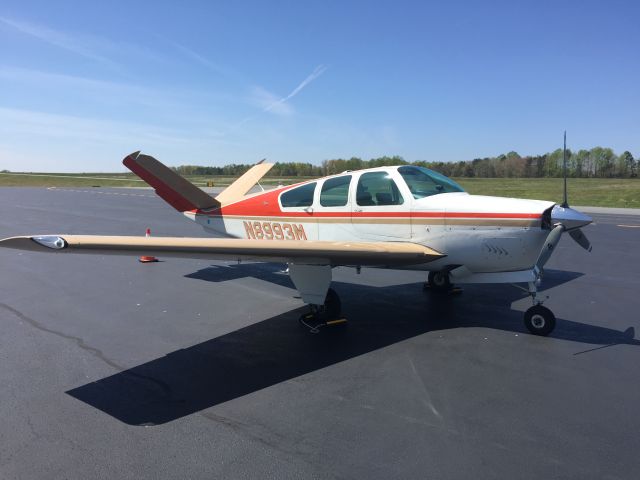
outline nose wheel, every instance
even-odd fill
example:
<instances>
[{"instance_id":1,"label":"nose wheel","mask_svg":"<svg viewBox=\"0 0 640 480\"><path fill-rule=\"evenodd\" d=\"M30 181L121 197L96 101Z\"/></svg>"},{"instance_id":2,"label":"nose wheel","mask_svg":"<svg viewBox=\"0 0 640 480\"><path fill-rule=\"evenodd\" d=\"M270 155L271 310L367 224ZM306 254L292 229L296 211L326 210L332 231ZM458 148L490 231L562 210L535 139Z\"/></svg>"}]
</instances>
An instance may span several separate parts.
<instances>
[{"instance_id":1,"label":"nose wheel","mask_svg":"<svg viewBox=\"0 0 640 480\"><path fill-rule=\"evenodd\" d=\"M529 332L535 335L546 336L550 334L555 327L556 322L556 318L551 310L539 304L531 307L524 313L524 323Z\"/></svg>"}]
</instances>

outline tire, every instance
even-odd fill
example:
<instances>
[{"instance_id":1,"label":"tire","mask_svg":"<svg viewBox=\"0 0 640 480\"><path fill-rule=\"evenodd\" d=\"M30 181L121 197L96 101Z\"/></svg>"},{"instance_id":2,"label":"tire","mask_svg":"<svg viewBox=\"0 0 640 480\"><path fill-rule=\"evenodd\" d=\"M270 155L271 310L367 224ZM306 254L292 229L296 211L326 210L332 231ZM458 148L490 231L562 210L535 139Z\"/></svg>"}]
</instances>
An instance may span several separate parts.
<instances>
[{"instance_id":1,"label":"tire","mask_svg":"<svg viewBox=\"0 0 640 480\"><path fill-rule=\"evenodd\" d=\"M429 273L428 278L428 282L430 287L433 291L440 292L447 292L451 290L452 286L448 272L444 270L439 271L433 271Z\"/></svg>"},{"instance_id":2,"label":"tire","mask_svg":"<svg viewBox=\"0 0 640 480\"><path fill-rule=\"evenodd\" d=\"M337 293L331 288L329 288L327 294L324 305L324 313L328 319L335 319L340 315L341 311L341 302L339 297Z\"/></svg>"},{"instance_id":3,"label":"tire","mask_svg":"<svg viewBox=\"0 0 640 480\"><path fill-rule=\"evenodd\" d=\"M556 319L553 313L547 308L541 305L534 305L527 310L524 315L524 323L529 332L535 335L543 336L547 336L554 330L556 323Z\"/></svg>"}]
</instances>

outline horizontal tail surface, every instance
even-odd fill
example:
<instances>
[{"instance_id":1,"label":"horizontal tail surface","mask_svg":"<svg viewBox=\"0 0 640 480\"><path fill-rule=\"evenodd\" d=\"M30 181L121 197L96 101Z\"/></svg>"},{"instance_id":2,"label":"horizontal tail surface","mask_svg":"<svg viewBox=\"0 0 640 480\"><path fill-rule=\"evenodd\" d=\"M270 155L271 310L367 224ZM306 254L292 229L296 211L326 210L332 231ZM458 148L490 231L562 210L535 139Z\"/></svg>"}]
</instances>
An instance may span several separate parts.
<instances>
[{"instance_id":1,"label":"horizontal tail surface","mask_svg":"<svg viewBox=\"0 0 640 480\"><path fill-rule=\"evenodd\" d=\"M216 199L220 204L225 205L235 202L243 198L275 164L269 163L264 163L264 159L253 166L216 197Z\"/></svg>"},{"instance_id":2,"label":"horizontal tail surface","mask_svg":"<svg viewBox=\"0 0 640 480\"><path fill-rule=\"evenodd\" d=\"M123 164L148 184L153 187L158 195L177 210L181 212L197 209L209 209L219 207L221 203L157 160L153 157L135 152L124 159Z\"/></svg>"}]
</instances>

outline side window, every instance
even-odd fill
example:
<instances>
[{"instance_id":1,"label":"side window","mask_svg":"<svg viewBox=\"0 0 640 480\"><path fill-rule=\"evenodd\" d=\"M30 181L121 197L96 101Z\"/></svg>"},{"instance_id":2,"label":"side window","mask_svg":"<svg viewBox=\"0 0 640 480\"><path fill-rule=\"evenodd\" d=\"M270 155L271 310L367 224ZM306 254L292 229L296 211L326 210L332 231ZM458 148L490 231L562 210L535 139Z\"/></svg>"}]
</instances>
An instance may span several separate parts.
<instances>
[{"instance_id":1,"label":"side window","mask_svg":"<svg viewBox=\"0 0 640 480\"><path fill-rule=\"evenodd\" d=\"M283 208L290 207L304 207L311 206L313 202L314 193L316 185L316 181L287 191L282 194L280 198L281 205Z\"/></svg>"},{"instance_id":2,"label":"side window","mask_svg":"<svg viewBox=\"0 0 640 480\"><path fill-rule=\"evenodd\" d=\"M356 203L360 206L374 206L399 205L403 203L403 199L396 184L387 172L369 172L361 175L359 179L356 191Z\"/></svg>"},{"instance_id":3,"label":"side window","mask_svg":"<svg viewBox=\"0 0 640 480\"><path fill-rule=\"evenodd\" d=\"M335 207L348 205L348 192L351 179L351 175L347 175L326 180L322 186L320 198L320 205L327 207Z\"/></svg>"}]
</instances>

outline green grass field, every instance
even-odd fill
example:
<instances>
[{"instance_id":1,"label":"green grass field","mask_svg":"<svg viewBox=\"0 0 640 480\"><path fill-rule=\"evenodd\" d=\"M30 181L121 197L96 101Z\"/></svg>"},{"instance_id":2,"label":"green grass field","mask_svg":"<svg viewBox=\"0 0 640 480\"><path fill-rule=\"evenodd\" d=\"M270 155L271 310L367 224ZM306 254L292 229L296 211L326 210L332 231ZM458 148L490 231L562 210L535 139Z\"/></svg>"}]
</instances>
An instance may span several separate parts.
<instances>
[{"instance_id":1,"label":"green grass field","mask_svg":"<svg viewBox=\"0 0 640 480\"><path fill-rule=\"evenodd\" d=\"M631 208L640 208L640 179L603 179L569 178L568 183L568 198L571 205ZM456 179L469 193L475 194L548 200L561 203L563 194L563 180L559 178L504 178L500 179L460 178Z\"/></svg>"},{"instance_id":2,"label":"green grass field","mask_svg":"<svg viewBox=\"0 0 640 480\"><path fill-rule=\"evenodd\" d=\"M579 205L632 208L640 208L640 179L568 179L569 197L571 205ZM455 178L469 193L476 194L523 198L540 199L561 202L563 183L561 178L535 178L531 179L515 178L492 178L488 179L476 178ZM0 173L0 186L75 187L147 187L145 183L132 174L127 173L117 174L94 173L90 174L12 174ZM216 177L192 176L187 178L197 186L206 186L208 181L212 181L215 186L224 186L229 184L235 179L231 177ZM297 183L306 179L301 177L287 178L275 178L267 177L261 184L272 185Z\"/></svg>"},{"instance_id":3,"label":"green grass field","mask_svg":"<svg viewBox=\"0 0 640 480\"><path fill-rule=\"evenodd\" d=\"M0 173L0 187L89 187L147 187L148 185L132 173L82 173L78 174L68 173L15 173ZM205 187L211 180L215 186L227 186L237 177L209 176L185 176L189 181L200 187ZM269 177L260 182L264 185L272 185L297 183L307 179L306 177L280 178Z\"/></svg>"}]
</instances>

